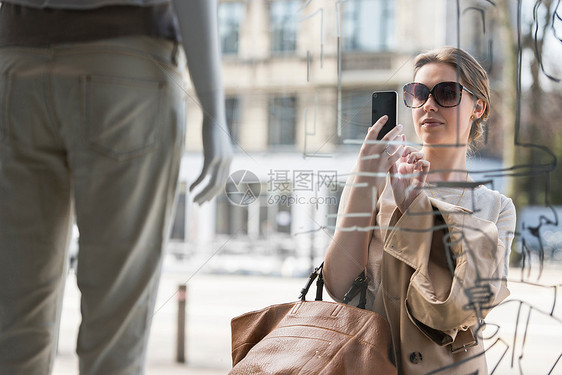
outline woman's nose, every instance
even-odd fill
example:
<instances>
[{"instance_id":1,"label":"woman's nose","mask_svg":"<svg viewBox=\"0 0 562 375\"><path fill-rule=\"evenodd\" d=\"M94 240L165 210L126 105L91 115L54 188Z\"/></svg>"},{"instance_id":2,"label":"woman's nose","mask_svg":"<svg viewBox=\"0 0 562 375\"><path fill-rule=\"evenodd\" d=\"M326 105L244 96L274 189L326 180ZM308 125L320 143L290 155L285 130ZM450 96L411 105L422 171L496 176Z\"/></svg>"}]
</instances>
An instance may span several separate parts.
<instances>
[{"instance_id":1,"label":"woman's nose","mask_svg":"<svg viewBox=\"0 0 562 375\"><path fill-rule=\"evenodd\" d=\"M429 94L428 98L422 107L423 107L424 111L428 112L433 111L435 111L434 112L438 110L438 105L435 101L432 94Z\"/></svg>"}]
</instances>

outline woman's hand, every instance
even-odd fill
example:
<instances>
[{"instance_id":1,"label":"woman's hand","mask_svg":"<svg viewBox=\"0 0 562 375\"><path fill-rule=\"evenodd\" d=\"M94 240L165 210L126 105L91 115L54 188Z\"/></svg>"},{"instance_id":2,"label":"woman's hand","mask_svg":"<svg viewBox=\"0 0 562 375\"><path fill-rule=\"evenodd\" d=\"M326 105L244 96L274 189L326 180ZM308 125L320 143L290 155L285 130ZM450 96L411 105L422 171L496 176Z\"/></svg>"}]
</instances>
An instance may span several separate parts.
<instances>
[{"instance_id":1,"label":"woman's hand","mask_svg":"<svg viewBox=\"0 0 562 375\"><path fill-rule=\"evenodd\" d=\"M400 155L399 160L390 168L392 189L396 204L402 213L406 212L410 205L420 193L422 188L425 183L430 167L429 161L425 160L423 152L411 146L404 146L401 151L397 151ZM405 143L405 137L403 134L402 139Z\"/></svg>"},{"instance_id":2,"label":"woman's hand","mask_svg":"<svg viewBox=\"0 0 562 375\"><path fill-rule=\"evenodd\" d=\"M367 183L371 186L376 186L381 192L386 180L386 175L399 158L403 149L402 145L384 143L377 141L377 135L389 118L385 115L380 118L368 131L360 151L357 164L357 174L355 178L355 183ZM402 125L398 125L382 138L382 141L393 141L398 142L404 139L402 131Z\"/></svg>"}]
</instances>

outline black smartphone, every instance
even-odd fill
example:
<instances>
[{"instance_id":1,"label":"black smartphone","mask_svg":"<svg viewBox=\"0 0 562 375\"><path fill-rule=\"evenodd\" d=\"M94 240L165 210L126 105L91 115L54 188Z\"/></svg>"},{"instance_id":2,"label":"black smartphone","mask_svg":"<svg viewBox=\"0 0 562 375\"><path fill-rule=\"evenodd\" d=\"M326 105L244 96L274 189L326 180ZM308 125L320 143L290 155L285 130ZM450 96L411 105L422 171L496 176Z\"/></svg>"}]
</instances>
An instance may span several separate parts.
<instances>
[{"instance_id":1,"label":"black smartphone","mask_svg":"<svg viewBox=\"0 0 562 375\"><path fill-rule=\"evenodd\" d=\"M380 140L397 125L397 98L398 96L396 91L375 91L372 95L372 124L374 124L378 119L384 115L388 115L388 120L379 133L376 139Z\"/></svg>"}]
</instances>

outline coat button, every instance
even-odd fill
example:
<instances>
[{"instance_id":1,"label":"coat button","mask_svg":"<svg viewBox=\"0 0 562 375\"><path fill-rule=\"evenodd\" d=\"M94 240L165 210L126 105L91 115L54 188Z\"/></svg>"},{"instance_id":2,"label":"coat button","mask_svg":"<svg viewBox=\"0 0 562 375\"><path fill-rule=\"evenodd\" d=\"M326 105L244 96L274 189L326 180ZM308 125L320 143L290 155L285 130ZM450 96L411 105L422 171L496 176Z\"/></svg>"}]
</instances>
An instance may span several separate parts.
<instances>
[{"instance_id":1,"label":"coat button","mask_svg":"<svg viewBox=\"0 0 562 375\"><path fill-rule=\"evenodd\" d=\"M419 352L412 352L409 358L411 363L416 364L422 361L423 357L421 353Z\"/></svg>"}]
</instances>

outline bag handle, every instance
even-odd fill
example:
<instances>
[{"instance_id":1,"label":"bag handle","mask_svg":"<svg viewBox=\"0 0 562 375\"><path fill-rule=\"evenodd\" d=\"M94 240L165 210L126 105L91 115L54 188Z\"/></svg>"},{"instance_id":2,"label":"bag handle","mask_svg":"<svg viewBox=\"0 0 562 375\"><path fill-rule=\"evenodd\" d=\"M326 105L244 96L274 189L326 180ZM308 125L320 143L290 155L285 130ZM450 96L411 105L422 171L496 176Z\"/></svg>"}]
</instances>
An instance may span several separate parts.
<instances>
[{"instance_id":1,"label":"bag handle","mask_svg":"<svg viewBox=\"0 0 562 375\"><path fill-rule=\"evenodd\" d=\"M368 282L367 278L364 270L359 276L355 278L348 292L345 294L342 303L347 304L360 292L360 296L359 303L357 307L365 309L366 301L366 294Z\"/></svg>"},{"instance_id":2,"label":"bag handle","mask_svg":"<svg viewBox=\"0 0 562 375\"><path fill-rule=\"evenodd\" d=\"M307 294L312 284L316 278L320 275L321 275L321 271L324 263L322 261L322 264L314 269L311 273L304 288L302 288L300 294L299 298L301 301L305 301L306 294ZM317 283L317 299L318 297L318 283L322 283L322 287L323 285L323 279L324 278L320 277L318 282ZM322 292L320 292L320 301L322 296Z\"/></svg>"},{"instance_id":3,"label":"bag handle","mask_svg":"<svg viewBox=\"0 0 562 375\"><path fill-rule=\"evenodd\" d=\"M345 295L342 302L347 305L360 291L360 296L358 308L365 309L368 280L364 270L353 282L351 287ZM318 279L316 285L316 301L322 301L324 282L322 271L324 263L323 261L321 264L312 271L305 285L301 290L299 298L301 301L305 301L306 296L312 284L317 277Z\"/></svg>"}]
</instances>

